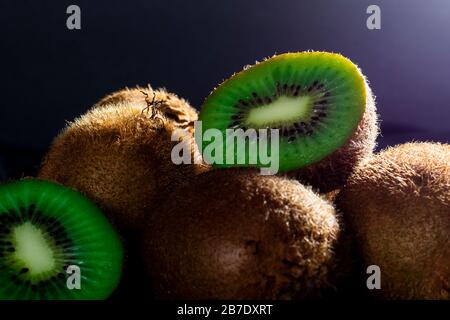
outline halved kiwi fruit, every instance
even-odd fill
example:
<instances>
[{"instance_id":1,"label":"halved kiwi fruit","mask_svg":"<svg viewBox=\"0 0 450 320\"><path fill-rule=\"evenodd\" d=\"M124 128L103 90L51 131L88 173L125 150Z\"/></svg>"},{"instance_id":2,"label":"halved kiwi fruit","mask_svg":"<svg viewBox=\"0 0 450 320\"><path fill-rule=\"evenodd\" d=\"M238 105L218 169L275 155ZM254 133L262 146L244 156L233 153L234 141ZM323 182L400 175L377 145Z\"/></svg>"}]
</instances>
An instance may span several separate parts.
<instances>
[{"instance_id":1,"label":"halved kiwi fruit","mask_svg":"<svg viewBox=\"0 0 450 320\"><path fill-rule=\"evenodd\" d=\"M27 179L16 182L0 185L0 299L14 300L19 299L31 300L38 299L64 300L79 299L105 299L111 294L118 284L121 276L123 252L122 246L115 231L101 212L92 202L74 190L46 181ZM74 266L79 268L79 289L68 286L73 270L68 268Z\"/></svg>"},{"instance_id":2,"label":"halved kiwi fruit","mask_svg":"<svg viewBox=\"0 0 450 320\"><path fill-rule=\"evenodd\" d=\"M275 176L262 176L250 169L222 169L200 174L192 184L174 190L166 196L177 201L164 201L149 217L145 234L144 258L157 299L289 299L317 296L327 287L330 268L334 263L333 249L339 232L337 217L333 206L297 181Z\"/></svg>"},{"instance_id":3,"label":"halved kiwi fruit","mask_svg":"<svg viewBox=\"0 0 450 320\"><path fill-rule=\"evenodd\" d=\"M43 163L38 177L60 183L78 190L92 199L119 228L133 231L141 229L149 206L151 206L156 195L171 184L186 183L206 166L191 164L174 164L171 158L172 148L182 140L189 146L191 159L199 156L193 137L193 122L197 116L194 109L183 100L163 90L145 89L146 94L135 92L149 99L140 101L123 99L119 102L114 100L92 109L68 125L54 141ZM172 134L178 129L186 129L185 135L177 141L171 141Z\"/></svg>"},{"instance_id":4,"label":"halved kiwi fruit","mask_svg":"<svg viewBox=\"0 0 450 320\"><path fill-rule=\"evenodd\" d=\"M365 269L370 265L379 265L381 272L381 290L370 290L375 296L391 299L450 299L450 145L433 143L409 143L386 149L357 167L350 177L346 186L339 194L336 201L355 238ZM360 283L365 286L365 278Z\"/></svg>"},{"instance_id":5,"label":"halved kiwi fruit","mask_svg":"<svg viewBox=\"0 0 450 320\"><path fill-rule=\"evenodd\" d=\"M232 147L226 145L226 129L278 129L280 134L279 159L279 171L290 171L318 163L334 153L333 158L325 160L330 163L316 167L330 167L341 162L351 162L351 169L357 160L367 153L366 149L372 152L377 131L376 116L371 92L360 70L349 60L337 54L322 52L283 53L268 59L232 76L211 93L204 103L199 118L202 122L203 133L209 129L219 129L224 135L224 160L226 156L226 149ZM335 165L336 175L348 175L351 170L340 165ZM314 175L303 174L307 181L316 184ZM202 140L200 144L202 152L210 142ZM248 151L243 166L251 166ZM222 167L236 166L235 164L222 163L214 165ZM347 144L346 152L335 152ZM244 147L247 151L251 142L247 139ZM244 151L235 146L234 154ZM214 161L204 154L207 163ZM257 166L263 166L258 155ZM327 186L324 191L330 191L334 186ZM370 111L366 113L366 104L370 104ZM332 176L328 184L336 184Z\"/></svg>"}]
</instances>

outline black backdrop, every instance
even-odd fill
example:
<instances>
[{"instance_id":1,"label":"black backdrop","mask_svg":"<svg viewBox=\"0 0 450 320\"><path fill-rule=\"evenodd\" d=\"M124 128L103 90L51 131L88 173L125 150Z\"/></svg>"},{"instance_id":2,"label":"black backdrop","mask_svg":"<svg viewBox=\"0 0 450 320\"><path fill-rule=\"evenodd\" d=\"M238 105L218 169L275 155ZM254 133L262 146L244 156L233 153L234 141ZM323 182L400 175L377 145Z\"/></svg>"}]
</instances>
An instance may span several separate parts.
<instances>
[{"instance_id":1,"label":"black backdrop","mask_svg":"<svg viewBox=\"0 0 450 320\"><path fill-rule=\"evenodd\" d=\"M312 49L339 52L357 62L369 79L377 98L383 133L379 140L379 148L414 139L448 142L450 138L450 1L446 0L304 0L96 0L44 0L36 1L0 0L0 68L1 72L0 127L0 179L17 177L34 173L51 140L65 124L69 120L82 113L98 99L107 93L123 87L150 83L155 87L165 87L190 101L196 107L200 106L205 96L221 81L245 65L275 53ZM66 9L71 3L81 7L82 30L71 31L66 28ZM381 30L367 30L366 25L366 9L371 3L381 7Z\"/></svg>"}]
</instances>

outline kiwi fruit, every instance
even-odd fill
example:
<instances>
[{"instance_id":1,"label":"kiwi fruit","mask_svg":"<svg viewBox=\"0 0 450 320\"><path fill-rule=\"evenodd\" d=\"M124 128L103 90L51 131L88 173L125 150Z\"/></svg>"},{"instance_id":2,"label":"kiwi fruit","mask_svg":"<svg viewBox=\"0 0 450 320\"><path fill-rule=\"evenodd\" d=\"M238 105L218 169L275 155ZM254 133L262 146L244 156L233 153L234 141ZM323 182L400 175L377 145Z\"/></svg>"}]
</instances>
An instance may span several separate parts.
<instances>
[{"instance_id":1,"label":"kiwi fruit","mask_svg":"<svg viewBox=\"0 0 450 320\"><path fill-rule=\"evenodd\" d=\"M45 299L55 300L90 299L105 299L111 294L118 284L121 276L122 268L123 249L116 232L98 208L89 200L74 190L46 181L31 179L25 179L20 181L0 185L0 300L13 300L22 299L26 300ZM70 277L74 273L70 268L75 266L79 268L80 283L78 288L69 287L67 283L72 283Z\"/></svg>"},{"instance_id":2,"label":"kiwi fruit","mask_svg":"<svg viewBox=\"0 0 450 320\"><path fill-rule=\"evenodd\" d=\"M357 162L372 152L378 132L374 100L367 82L358 67L349 60L338 54L323 52L302 52L277 55L247 68L228 79L212 92L203 104L199 118L202 122L203 133L210 128L219 129L225 135L227 129L278 129L280 138L279 143L279 172L291 171L291 175L299 177L302 181L327 192L339 187L346 179ZM249 148L251 141L247 140L241 147L235 146L234 153L241 152L240 148ZM199 144L202 152L210 142L201 140ZM241 166L251 166L248 155ZM229 167L235 164L213 164L220 167ZM263 166L258 156L256 166ZM205 161L214 162L205 154ZM231 146L224 146L224 159L226 150Z\"/></svg>"},{"instance_id":3,"label":"kiwi fruit","mask_svg":"<svg viewBox=\"0 0 450 320\"><path fill-rule=\"evenodd\" d=\"M358 166L350 177L347 184L337 197L336 203L353 233L362 260L365 266L376 265L381 269L381 290L371 290L375 297L390 299L450 299L450 277L450 145L434 143L406 143L383 151Z\"/></svg>"},{"instance_id":4,"label":"kiwi fruit","mask_svg":"<svg viewBox=\"0 0 450 320\"><path fill-rule=\"evenodd\" d=\"M197 174L204 171L207 166L185 164L177 165L172 162L171 157L172 148L182 140L190 146L191 159L199 157L193 137L192 123L196 118L195 110L180 98L163 90L152 91L149 87L144 93L138 93L139 89L125 90L125 97L142 94L148 101L129 100L117 97L121 96L120 92L111 96L115 99L104 98L102 104L95 107L68 125L54 141L44 160L39 174L40 178L60 183L80 191L95 202L118 228L128 231L141 230L145 216L156 195L172 184L186 183ZM178 141L171 141L171 134L180 128L187 132Z\"/></svg>"},{"instance_id":5,"label":"kiwi fruit","mask_svg":"<svg viewBox=\"0 0 450 320\"><path fill-rule=\"evenodd\" d=\"M338 220L333 206L297 181L275 176L261 176L253 169L231 169L213 170L198 176L192 184L173 191L168 197L177 201L165 201L150 215L144 235L144 258L149 277L158 299L288 299L318 296L322 288L327 286L328 272L333 260L333 247L339 232Z\"/></svg>"}]
</instances>

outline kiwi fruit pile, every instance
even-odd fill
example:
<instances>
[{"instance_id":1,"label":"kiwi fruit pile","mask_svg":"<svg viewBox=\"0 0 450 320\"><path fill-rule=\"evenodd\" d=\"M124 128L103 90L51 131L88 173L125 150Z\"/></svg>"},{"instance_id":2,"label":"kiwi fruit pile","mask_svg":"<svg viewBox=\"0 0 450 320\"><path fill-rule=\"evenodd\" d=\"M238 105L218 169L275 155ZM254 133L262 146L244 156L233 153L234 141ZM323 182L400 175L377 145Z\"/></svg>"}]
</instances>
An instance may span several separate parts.
<instances>
[{"instance_id":1,"label":"kiwi fruit pile","mask_svg":"<svg viewBox=\"0 0 450 320\"><path fill-rule=\"evenodd\" d=\"M37 178L0 184L0 299L196 299L292 299L352 297L395 299L449 299L450 163L449 144L427 143L410 143L374 153L379 130L374 96L366 78L354 63L339 54L309 51L277 55L246 68L223 82L205 99L199 113L185 100L165 90L148 87L126 88L105 96L84 114L68 124L55 139L43 161ZM204 152L210 143L202 136L210 128L223 135L224 159L228 153L227 130L255 130L256 136L233 146L232 155L247 154L243 163L217 163ZM259 169L265 165L258 154L256 163L250 163L250 147L266 128L279 133L279 162L279 173L272 175L263 175ZM366 267L377 264L381 271L381 289L370 290L366 286ZM172 151L180 142L187 143L192 163L179 165L172 162ZM83 278L81 290L67 290L69 265L80 266Z\"/></svg>"}]
</instances>

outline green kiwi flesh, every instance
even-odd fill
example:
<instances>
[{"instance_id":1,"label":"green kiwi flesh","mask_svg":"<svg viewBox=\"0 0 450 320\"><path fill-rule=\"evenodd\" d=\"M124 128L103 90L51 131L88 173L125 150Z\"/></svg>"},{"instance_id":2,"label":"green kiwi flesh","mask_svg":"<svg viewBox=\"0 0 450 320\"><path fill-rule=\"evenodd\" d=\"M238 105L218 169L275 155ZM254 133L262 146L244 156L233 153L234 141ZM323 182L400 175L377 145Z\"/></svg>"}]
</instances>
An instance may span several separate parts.
<instances>
[{"instance_id":1,"label":"green kiwi flesh","mask_svg":"<svg viewBox=\"0 0 450 320\"><path fill-rule=\"evenodd\" d=\"M111 294L118 284L121 277L123 250L117 234L98 208L89 200L74 190L43 180L26 179L21 181L0 185L0 300L78 300L105 299ZM80 288L72 288L67 285L73 272L70 266L79 267Z\"/></svg>"},{"instance_id":2,"label":"green kiwi flesh","mask_svg":"<svg viewBox=\"0 0 450 320\"><path fill-rule=\"evenodd\" d=\"M366 97L365 79L357 67L349 60L337 54L322 52L284 53L268 59L232 76L213 91L203 104L199 118L202 122L202 132L211 129L220 129L226 142L226 129L278 129L280 137L279 156L279 171L285 171L300 168L319 161L345 144L355 131L365 111ZM216 163L204 153L205 161L221 167L229 167L235 164L223 163ZM211 143L202 139L199 145L202 151ZM243 152L239 146L235 145L234 153ZM250 166L248 153L243 166ZM247 151L251 142L247 140L244 146ZM256 166L263 166L258 156ZM227 151L230 146L224 146L224 159Z\"/></svg>"},{"instance_id":3,"label":"green kiwi flesh","mask_svg":"<svg viewBox=\"0 0 450 320\"><path fill-rule=\"evenodd\" d=\"M220 169L201 174L192 184L175 190L165 197L178 201L164 201L149 217L144 235L144 256L146 267L158 299L289 299L311 297L320 294L322 288L327 287L329 271L334 259L333 250L339 231L339 227L333 206L297 181L275 176L262 176L252 169Z\"/></svg>"},{"instance_id":4,"label":"green kiwi flesh","mask_svg":"<svg viewBox=\"0 0 450 320\"><path fill-rule=\"evenodd\" d=\"M354 238L364 266L375 265L380 266L381 276L381 290L370 290L377 297L388 299L450 299L450 145L434 143L407 143L386 149L358 166L350 177L347 184L337 196L336 203L341 211Z\"/></svg>"},{"instance_id":5,"label":"green kiwi flesh","mask_svg":"<svg viewBox=\"0 0 450 320\"><path fill-rule=\"evenodd\" d=\"M297 179L302 183L310 185L322 193L327 193L335 191L343 187L356 166L360 163L371 157L376 146L376 141L379 133L378 118L376 108L375 99L368 84L366 86L366 108L363 117L351 138L341 147L320 161L310 165L289 172L288 175Z\"/></svg>"}]
</instances>

